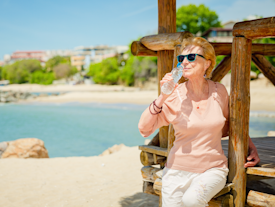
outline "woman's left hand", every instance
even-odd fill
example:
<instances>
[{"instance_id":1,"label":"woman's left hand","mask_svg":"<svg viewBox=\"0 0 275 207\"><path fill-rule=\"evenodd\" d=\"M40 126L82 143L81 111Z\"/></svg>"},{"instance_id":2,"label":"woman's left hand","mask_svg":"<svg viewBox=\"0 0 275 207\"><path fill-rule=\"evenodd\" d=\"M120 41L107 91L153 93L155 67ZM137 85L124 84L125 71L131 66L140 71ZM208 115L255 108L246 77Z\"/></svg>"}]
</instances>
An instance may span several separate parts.
<instances>
[{"instance_id":1,"label":"woman's left hand","mask_svg":"<svg viewBox=\"0 0 275 207\"><path fill-rule=\"evenodd\" d=\"M256 148L254 144L252 145L250 145L249 148L249 156L247 157L247 161L244 165L245 168L249 167L253 167L260 162L260 159Z\"/></svg>"}]
</instances>

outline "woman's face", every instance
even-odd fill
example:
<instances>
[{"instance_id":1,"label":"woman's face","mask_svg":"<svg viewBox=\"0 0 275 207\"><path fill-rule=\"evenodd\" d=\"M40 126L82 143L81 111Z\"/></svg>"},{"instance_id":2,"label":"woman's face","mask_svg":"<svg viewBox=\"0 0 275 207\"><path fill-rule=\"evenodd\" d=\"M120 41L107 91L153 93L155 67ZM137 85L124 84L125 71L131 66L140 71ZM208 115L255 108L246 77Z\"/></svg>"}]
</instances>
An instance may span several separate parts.
<instances>
[{"instance_id":1,"label":"woman's face","mask_svg":"<svg viewBox=\"0 0 275 207\"><path fill-rule=\"evenodd\" d=\"M209 60L204 59L204 58L197 55L195 61L191 62L188 61L186 56L181 64L183 67L183 75L184 77L189 79L196 78L200 78L204 76L205 72L212 62ZM189 45L182 51L181 55L195 54L204 55L203 53L203 49L199 46Z\"/></svg>"}]
</instances>

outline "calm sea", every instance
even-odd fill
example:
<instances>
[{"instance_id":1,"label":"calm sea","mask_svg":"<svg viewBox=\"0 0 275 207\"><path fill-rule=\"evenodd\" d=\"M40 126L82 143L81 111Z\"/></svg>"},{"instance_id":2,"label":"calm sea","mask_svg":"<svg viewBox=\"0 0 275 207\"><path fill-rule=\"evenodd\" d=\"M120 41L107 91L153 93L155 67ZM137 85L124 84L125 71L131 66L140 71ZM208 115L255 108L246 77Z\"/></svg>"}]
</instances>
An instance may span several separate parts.
<instances>
[{"instance_id":1,"label":"calm sea","mask_svg":"<svg viewBox=\"0 0 275 207\"><path fill-rule=\"evenodd\" d=\"M48 151L50 157L87 156L99 155L105 150L115 144L119 144L123 143L127 146L135 146L144 144L144 138L140 135L137 127L140 116L142 112L148 105L112 104L81 104L77 103L57 104L38 104L4 104L0 105L0 142L14 140L20 138L34 137L43 140ZM275 118L261 117L257 117L251 116L250 121L250 137L266 136L268 131L275 131Z\"/></svg>"}]
</instances>

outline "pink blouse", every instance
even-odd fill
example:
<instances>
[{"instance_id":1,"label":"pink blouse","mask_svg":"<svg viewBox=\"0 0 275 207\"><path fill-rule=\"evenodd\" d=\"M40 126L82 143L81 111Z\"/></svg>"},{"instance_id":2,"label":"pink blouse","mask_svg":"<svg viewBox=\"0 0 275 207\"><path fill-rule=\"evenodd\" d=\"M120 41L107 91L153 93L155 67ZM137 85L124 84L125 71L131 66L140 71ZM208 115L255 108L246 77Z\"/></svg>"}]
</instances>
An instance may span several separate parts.
<instances>
[{"instance_id":1,"label":"pink blouse","mask_svg":"<svg viewBox=\"0 0 275 207\"><path fill-rule=\"evenodd\" d=\"M162 112L157 115L152 115L146 111L143 113L148 113L148 116L157 116L156 122L146 126L141 118L139 124L139 129L142 136L146 137L153 133L157 129L163 126L168 126L170 122L173 126L175 131L175 138L174 145L170 151L166 165L168 168L187 171L197 173L201 173L211 168L218 167L227 168L227 159L222 149L221 142L221 138L228 135L228 94L226 89L222 84L207 80L209 87L209 92L206 109L202 114L198 113L197 108L193 105L191 100L187 96L186 83L180 84L174 92L164 101Z\"/></svg>"}]
</instances>

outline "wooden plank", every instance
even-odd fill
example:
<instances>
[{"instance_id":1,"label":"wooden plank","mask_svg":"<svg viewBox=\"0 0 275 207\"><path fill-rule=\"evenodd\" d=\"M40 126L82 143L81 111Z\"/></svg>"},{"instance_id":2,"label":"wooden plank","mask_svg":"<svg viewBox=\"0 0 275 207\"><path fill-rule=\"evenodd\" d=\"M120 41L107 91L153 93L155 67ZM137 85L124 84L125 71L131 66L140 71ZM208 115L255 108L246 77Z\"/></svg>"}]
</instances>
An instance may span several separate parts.
<instances>
[{"instance_id":1,"label":"wooden plank","mask_svg":"<svg viewBox=\"0 0 275 207\"><path fill-rule=\"evenodd\" d=\"M265 44L256 43L252 44L252 54L258 54L266 56L275 56L275 44ZM131 50L132 54L136 56L157 56L157 51L158 50L154 51L146 47L139 41L135 41L132 43ZM214 48L216 56L221 55L227 55L225 56L231 55L232 47L232 43L219 43L213 42L211 43ZM167 43L168 46L164 45L163 44L161 49L166 50L174 50L171 46L175 44L173 43ZM165 38L165 34L158 34L161 35ZM147 36L143 38L146 38L150 36ZM169 39L167 40L165 41L169 41ZM179 43L180 45L180 41L178 41ZM157 49L159 48L154 47Z\"/></svg>"},{"instance_id":2,"label":"wooden plank","mask_svg":"<svg viewBox=\"0 0 275 207\"><path fill-rule=\"evenodd\" d=\"M158 178L157 178L154 183L153 188L155 192L157 195L161 195L162 185L162 179Z\"/></svg>"},{"instance_id":3,"label":"wooden plank","mask_svg":"<svg viewBox=\"0 0 275 207\"><path fill-rule=\"evenodd\" d=\"M252 60L253 62L256 66L265 76L267 78L272 82L275 87L275 68L263 55L255 54L253 55L252 56Z\"/></svg>"},{"instance_id":4,"label":"wooden plank","mask_svg":"<svg viewBox=\"0 0 275 207\"><path fill-rule=\"evenodd\" d=\"M231 56L226 56L219 64L214 70L212 73L212 75L211 80L215 82L220 82L229 71L230 71L231 67Z\"/></svg>"},{"instance_id":5,"label":"wooden plank","mask_svg":"<svg viewBox=\"0 0 275 207\"><path fill-rule=\"evenodd\" d=\"M140 41L134 41L131 45L131 53L135 56L157 56L157 52L149 49L144 46Z\"/></svg>"},{"instance_id":6,"label":"wooden plank","mask_svg":"<svg viewBox=\"0 0 275 207\"><path fill-rule=\"evenodd\" d=\"M142 175L144 181L153 182L155 182L156 179L159 178L156 174L157 172L161 170L161 168L157 168L149 166L144 166L146 167L142 167L141 171Z\"/></svg>"},{"instance_id":7,"label":"wooden plank","mask_svg":"<svg viewBox=\"0 0 275 207\"><path fill-rule=\"evenodd\" d=\"M247 198L247 203L249 206L262 207L275 207L275 195L272 195L255 191L251 190L252 191L249 191Z\"/></svg>"},{"instance_id":8,"label":"wooden plank","mask_svg":"<svg viewBox=\"0 0 275 207\"><path fill-rule=\"evenodd\" d=\"M159 164L163 163L166 159L166 157L162 156L156 155L148 152L142 151L140 154L140 159L141 163L145 166L156 165L154 164ZM154 156L154 155L155 155L155 159Z\"/></svg>"},{"instance_id":9,"label":"wooden plank","mask_svg":"<svg viewBox=\"0 0 275 207\"><path fill-rule=\"evenodd\" d=\"M140 42L147 48L154 51L169 50L174 50L175 46L181 44L183 40L183 39L194 36L193 35L193 34L189 32L182 32L168 33L167 31L167 33L155 35L146 36L140 39Z\"/></svg>"},{"instance_id":10,"label":"wooden plank","mask_svg":"<svg viewBox=\"0 0 275 207\"><path fill-rule=\"evenodd\" d=\"M230 124L229 155L229 172L228 181L234 183L235 189L233 192L234 202L234 206L244 206L246 197L246 172L244 166L246 159L248 151L249 122L250 94L250 81L251 51L252 41L242 37L234 37L232 46L231 73L231 82L230 105Z\"/></svg>"},{"instance_id":11,"label":"wooden plank","mask_svg":"<svg viewBox=\"0 0 275 207\"><path fill-rule=\"evenodd\" d=\"M247 171L246 173L248 174L257 175L271 177L275 177L275 169L273 168L256 167L255 167L249 167L248 166Z\"/></svg>"},{"instance_id":12,"label":"wooden plank","mask_svg":"<svg viewBox=\"0 0 275 207\"><path fill-rule=\"evenodd\" d=\"M157 195L154 190L153 187L153 183L145 181L143 181L143 193L151 194L152 195L156 195L157 197Z\"/></svg>"},{"instance_id":13,"label":"wooden plank","mask_svg":"<svg viewBox=\"0 0 275 207\"><path fill-rule=\"evenodd\" d=\"M176 31L176 0L158 0L158 32L159 34L168 33L175 33ZM164 76L164 75L172 70L173 58L173 51L165 50L161 51L158 51L158 94L160 94L160 81ZM168 126L164 126L159 129L159 135L160 147L165 148L167 148L168 144ZM145 45L147 48L152 49L150 48Z\"/></svg>"},{"instance_id":14,"label":"wooden plank","mask_svg":"<svg viewBox=\"0 0 275 207\"><path fill-rule=\"evenodd\" d=\"M148 145L151 146L159 146L159 133L157 133L151 141L150 141Z\"/></svg>"},{"instance_id":15,"label":"wooden plank","mask_svg":"<svg viewBox=\"0 0 275 207\"><path fill-rule=\"evenodd\" d=\"M234 207L233 200L233 196L229 194L228 194L226 195L225 195L221 197L211 199L209 203L208 204L209 207Z\"/></svg>"},{"instance_id":16,"label":"wooden plank","mask_svg":"<svg viewBox=\"0 0 275 207\"><path fill-rule=\"evenodd\" d=\"M239 22L234 25L232 33L233 33L233 36L242 36L247 38L248 39L254 39L261 38L274 37L275 35L275 17L270 17L268 18L264 18L255 20Z\"/></svg>"},{"instance_id":17,"label":"wooden plank","mask_svg":"<svg viewBox=\"0 0 275 207\"><path fill-rule=\"evenodd\" d=\"M232 183L227 183L223 189L217 194L213 197L216 198L227 193L231 191L231 188L232 190L234 188L234 184Z\"/></svg>"},{"instance_id":18,"label":"wooden plank","mask_svg":"<svg viewBox=\"0 0 275 207\"><path fill-rule=\"evenodd\" d=\"M275 44L262 44L254 43L256 44L252 44L252 54L260 54L266 56L275 56Z\"/></svg>"},{"instance_id":19,"label":"wooden plank","mask_svg":"<svg viewBox=\"0 0 275 207\"><path fill-rule=\"evenodd\" d=\"M256 43L252 44L252 54L259 54L267 56L275 56L275 44L265 44ZM212 46L214 47L216 56L221 55L231 55L232 49L232 43L217 43L211 42Z\"/></svg>"},{"instance_id":20,"label":"wooden plank","mask_svg":"<svg viewBox=\"0 0 275 207\"><path fill-rule=\"evenodd\" d=\"M138 147L140 148L139 149L145 152L150 152L148 153L156 154L162 156L167 157L167 149L165 148L163 148L155 146L142 145Z\"/></svg>"}]
</instances>

